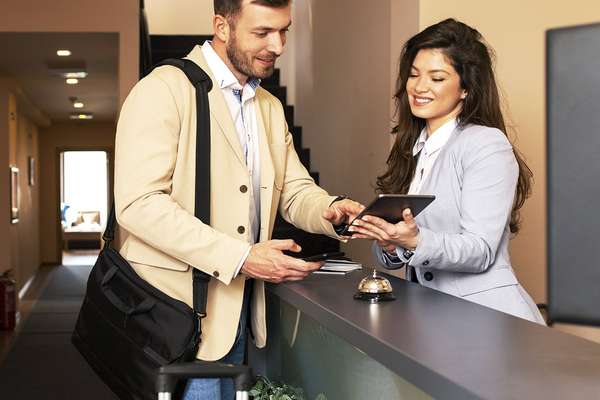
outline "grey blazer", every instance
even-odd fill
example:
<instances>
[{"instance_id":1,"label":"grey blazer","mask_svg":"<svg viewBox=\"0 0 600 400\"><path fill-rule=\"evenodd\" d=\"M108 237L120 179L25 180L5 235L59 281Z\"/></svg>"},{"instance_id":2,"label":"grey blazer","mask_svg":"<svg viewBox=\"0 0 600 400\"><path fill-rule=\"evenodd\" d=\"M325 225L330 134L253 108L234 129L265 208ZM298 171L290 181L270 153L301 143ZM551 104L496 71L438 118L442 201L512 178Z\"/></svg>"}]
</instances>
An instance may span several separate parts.
<instances>
[{"instance_id":1,"label":"grey blazer","mask_svg":"<svg viewBox=\"0 0 600 400\"><path fill-rule=\"evenodd\" d=\"M442 149L431 170L421 187L421 194L434 194L437 199L415 218L421 234L417 248L408 263L407 279L411 279L413 272L419 284L543 324L543 319L529 296L518 283L511 265L508 248L510 236L509 221L515 195L518 173L518 165L511 145L501 130L477 125L469 125L464 128L457 127ZM406 265L392 262L382 254L381 248L374 242L374 253L379 263L391 270Z\"/></svg>"}]
</instances>

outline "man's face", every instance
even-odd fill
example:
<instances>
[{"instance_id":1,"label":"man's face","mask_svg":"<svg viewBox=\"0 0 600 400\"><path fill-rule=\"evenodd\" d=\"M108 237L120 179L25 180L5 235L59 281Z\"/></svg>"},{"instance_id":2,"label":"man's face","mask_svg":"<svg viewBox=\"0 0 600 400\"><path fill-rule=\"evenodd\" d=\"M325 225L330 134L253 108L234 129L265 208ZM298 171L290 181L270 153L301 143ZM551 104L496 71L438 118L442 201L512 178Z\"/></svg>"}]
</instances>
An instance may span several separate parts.
<instances>
[{"instance_id":1,"label":"man's face","mask_svg":"<svg viewBox=\"0 0 600 400\"><path fill-rule=\"evenodd\" d=\"M290 6L279 8L272 8L251 3L250 0L244 0L241 11L230 24L231 28L229 40L226 44L227 55L236 72L247 77L268 78L273 72L276 59L282 54L286 39L286 33L291 23L291 13Z\"/></svg>"}]
</instances>

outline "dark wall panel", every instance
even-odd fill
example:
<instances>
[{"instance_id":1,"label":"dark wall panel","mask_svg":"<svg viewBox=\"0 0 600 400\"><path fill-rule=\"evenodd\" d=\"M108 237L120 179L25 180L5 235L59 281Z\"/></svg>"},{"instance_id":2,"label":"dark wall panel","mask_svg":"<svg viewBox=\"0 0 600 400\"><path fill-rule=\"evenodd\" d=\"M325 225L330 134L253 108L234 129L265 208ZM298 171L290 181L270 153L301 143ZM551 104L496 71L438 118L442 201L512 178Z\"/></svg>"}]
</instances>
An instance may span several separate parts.
<instances>
[{"instance_id":1,"label":"dark wall panel","mask_svg":"<svg viewBox=\"0 0 600 400\"><path fill-rule=\"evenodd\" d=\"M549 269L548 280L549 316L552 321L600 325L600 24L548 30L547 35L547 128L548 196L548 257Z\"/></svg>"}]
</instances>

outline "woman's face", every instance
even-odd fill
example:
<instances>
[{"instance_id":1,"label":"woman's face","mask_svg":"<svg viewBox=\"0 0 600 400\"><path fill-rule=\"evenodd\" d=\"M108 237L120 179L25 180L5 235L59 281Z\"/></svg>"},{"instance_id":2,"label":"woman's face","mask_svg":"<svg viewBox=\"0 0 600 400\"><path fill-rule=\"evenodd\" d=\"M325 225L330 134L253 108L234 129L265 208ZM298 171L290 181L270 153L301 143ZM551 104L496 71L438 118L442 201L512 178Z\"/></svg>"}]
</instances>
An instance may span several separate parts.
<instances>
[{"instance_id":1,"label":"woman's face","mask_svg":"<svg viewBox=\"0 0 600 400\"><path fill-rule=\"evenodd\" d=\"M412 114L417 117L426 120L428 134L432 134L435 130L449 120L456 117L462 109L462 102L467 93L460 85L460 77L454 68L440 49L422 49L416 54L406 85L406 89Z\"/></svg>"}]
</instances>

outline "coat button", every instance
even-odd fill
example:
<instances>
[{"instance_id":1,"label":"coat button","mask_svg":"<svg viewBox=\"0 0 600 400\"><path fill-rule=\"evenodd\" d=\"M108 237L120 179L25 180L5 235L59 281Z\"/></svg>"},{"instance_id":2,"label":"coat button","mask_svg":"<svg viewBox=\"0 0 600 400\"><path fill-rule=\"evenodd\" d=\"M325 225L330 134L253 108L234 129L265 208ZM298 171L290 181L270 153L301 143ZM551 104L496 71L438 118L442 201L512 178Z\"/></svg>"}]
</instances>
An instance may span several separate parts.
<instances>
[{"instance_id":1,"label":"coat button","mask_svg":"<svg viewBox=\"0 0 600 400\"><path fill-rule=\"evenodd\" d=\"M422 264L424 266L430 265L429 264L429 260L425 260Z\"/></svg>"},{"instance_id":2,"label":"coat button","mask_svg":"<svg viewBox=\"0 0 600 400\"><path fill-rule=\"evenodd\" d=\"M424 279L427 281L432 281L434 277L432 273L428 271L424 273Z\"/></svg>"},{"instance_id":3,"label":"coat button","mask_svg":"<svg viewBox=\"0 0 600 400\"><path fill-rule=\"evenodd\" d=\"M245 232L245 227L243 226L239 226L237 229L238 233L240 234L244 234Z\"/></svg>"},{"instance_id":4,"label":"coat button","mask_svg":"<svg viewBox=\"0 0 600 400\"><path fill-rule=\"evenodd\" d=\"M219 272L218 271L214 271L213 274L214 277L218 278L219 276Z\"/></svg>"},{"instance_id":5,"label":"coat button","mask_svg":"<svg viewBox=\"0 0 600 400\"><path fill-rule=\"evenodd\" d=\"M249 188L245 185L241 185L239 189L241 193L246 193L248 189Z\"/></svg>"}]
</instances>

